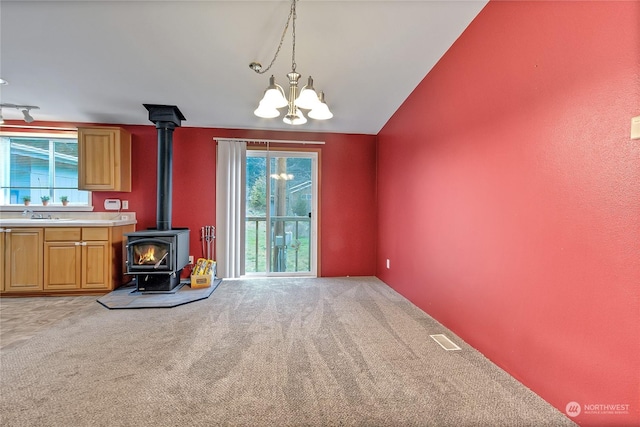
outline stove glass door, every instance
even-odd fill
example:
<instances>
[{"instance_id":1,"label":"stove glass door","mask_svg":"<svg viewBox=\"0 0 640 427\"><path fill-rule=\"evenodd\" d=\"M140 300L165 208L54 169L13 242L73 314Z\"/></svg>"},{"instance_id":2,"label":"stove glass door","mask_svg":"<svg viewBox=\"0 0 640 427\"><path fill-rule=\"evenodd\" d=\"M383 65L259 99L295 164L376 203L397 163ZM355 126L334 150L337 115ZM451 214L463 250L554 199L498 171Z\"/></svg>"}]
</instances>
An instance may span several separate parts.
<instances>
[{"instance_id":1,"label":"stove glass door","mask_svg":"<svg viewBox=\"0 0 640 427\"><path fill-rule=\"evenodd\" d=\"M144 238L129 243L129 260L128 264L131 272L148 272L148 273L172 271L171 243L157 238Z\"/></svg>"}]
</instances>

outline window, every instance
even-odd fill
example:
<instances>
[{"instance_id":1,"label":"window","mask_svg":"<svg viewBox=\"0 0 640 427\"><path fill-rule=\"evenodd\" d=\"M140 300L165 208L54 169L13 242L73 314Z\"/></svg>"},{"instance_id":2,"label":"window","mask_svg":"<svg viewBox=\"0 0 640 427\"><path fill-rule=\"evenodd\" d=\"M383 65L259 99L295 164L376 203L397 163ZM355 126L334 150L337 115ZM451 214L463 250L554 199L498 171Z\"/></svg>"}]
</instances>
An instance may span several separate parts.
<instances>
[{"instance_id":1,"label":"window","mask_svg":"<svg viewBox=\"0 0 640 427\"><path fill-rule=\"evenodd\" d=\"M0 205L10 205L23 204L25 198L29 198L33 204L41 204L42 197L49 197L51 204L61 204L61 197L66 196L71 205L88 206L91 192L78 190L78 150L77 135L63 135L15 134L0 136L0 194Z\"/></svg>"}]
</instances>

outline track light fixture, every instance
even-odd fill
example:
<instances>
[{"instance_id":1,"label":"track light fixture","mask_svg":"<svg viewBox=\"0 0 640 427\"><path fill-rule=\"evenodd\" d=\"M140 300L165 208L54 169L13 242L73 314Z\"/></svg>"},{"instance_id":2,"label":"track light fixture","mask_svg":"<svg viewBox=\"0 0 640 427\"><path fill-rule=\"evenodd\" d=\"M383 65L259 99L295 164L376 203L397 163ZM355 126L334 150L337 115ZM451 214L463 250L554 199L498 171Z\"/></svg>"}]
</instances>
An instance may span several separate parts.
<instances>
[{"instance_id":1,"label":"track light fixture","mask_svg":"<svg viewBox=\"0 0 640 427\"><path fill-rule=\"evenodd\" d=\"M22 110L25 122L30 123L34 121L34 118L30 115L29 111L31 110L28 108L26 108Z\"/></svg>"},{"instance_id":2,"label":"track light fixture","mask_svg":"<svg viewBox=\"0 0 640 427\"><path fill-rule=\"evenodd\" d=\"M291 0L290 12L276 52L269 66L264 69L260 63L254 61L248 66L258 74L263 74L269 70L274 63L280 50L290 22L292 23L292 71L287 74L289 81L289 92L287 97L283 88L276 83L273 74L269 80L269 84L258 107L254 112L256 116L264 118L274 118L280 115L279 108L288 107L288 111L283 120L286 124L295 125L300 125L308 122L300 109L310 110L308 114L312 119L321 120L331 119L333 115L324 100L323 91L318 95L313 86L313 80L311 76L308 77L308 83L298 92L298 81L301 76L296 70L295 54L296 42L296 0Z\"/></svg>"},{"instance_id":3,"label":"track light fixture","mask_svg":"<svg viewBox=\"0 0 640 427\"><path fill-rule=\"evenodd\" d=\"M1 109L6 108L16 109L21 111L24 117L24 121L27 123L30 123L34 121L34 119L29 112L34 109L39 109L39 106L21 105L5 103L1 103L0 106L0 123L4 123L4 120L2 120L2 116Z\"/></svg>"}]
</instances>

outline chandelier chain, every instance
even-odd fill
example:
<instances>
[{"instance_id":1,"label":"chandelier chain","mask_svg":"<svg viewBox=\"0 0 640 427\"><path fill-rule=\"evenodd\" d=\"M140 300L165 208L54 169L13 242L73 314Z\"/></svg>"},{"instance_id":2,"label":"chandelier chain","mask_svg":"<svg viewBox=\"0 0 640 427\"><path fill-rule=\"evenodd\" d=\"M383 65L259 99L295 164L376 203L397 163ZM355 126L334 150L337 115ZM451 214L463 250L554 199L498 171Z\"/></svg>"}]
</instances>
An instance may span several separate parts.
<instances>
[{"instance_id":1,"label":"chandelier chain","mask_svg":"<svg viewBox=\"0 0 640 427\"><path fill-rule=\"evenodd\" d=\"M294 72L296 70L295 55L295 30L296 8L296 0L292 0L289 14L283 31L276 51L269 65L265 69L261 70L254 70L259 74L263 74L270 70L277 58L281 49L290 23L293 17L292 31L293 37L292 67Z\"/></svg>"},{"instance_id":2,"label":"chandelier chain","mask_svg":"<svg viewBox=\"0 0 640 427\"><path fill-rule=\"evenodd\" d=\"M293 17L292 26L292 71L296 73L296 67L297 65L295 61L296 39L296 20L297 16L296 9L296 0L292 0L291 10L290 13Z\"/></svg>"}]
</instances>

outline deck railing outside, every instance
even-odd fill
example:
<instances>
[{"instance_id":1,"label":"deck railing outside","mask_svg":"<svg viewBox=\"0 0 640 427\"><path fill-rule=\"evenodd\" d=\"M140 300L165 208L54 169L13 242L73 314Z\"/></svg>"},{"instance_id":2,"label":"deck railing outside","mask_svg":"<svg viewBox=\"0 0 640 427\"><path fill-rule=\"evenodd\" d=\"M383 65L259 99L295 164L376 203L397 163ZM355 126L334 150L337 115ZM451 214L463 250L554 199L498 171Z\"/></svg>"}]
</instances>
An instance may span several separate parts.
<instances>
[{"instance_id":1,"label":"deck railing outside","mask_svg":"<svg viewBox=\"0 0 640 427\"><path fill-rule=\"evenodd\" d=\"M271 241L270 272L310 272L311 254L309 245L310 235L310 218L302 216L271 216ZM245 272L266 272L267 244L267 221L266 217L250 216L245 219L246 223L245 236L246 240L245 249ZM285 230L282 235L274 235L273 230Z\"/></svg>"}]
</instances>

